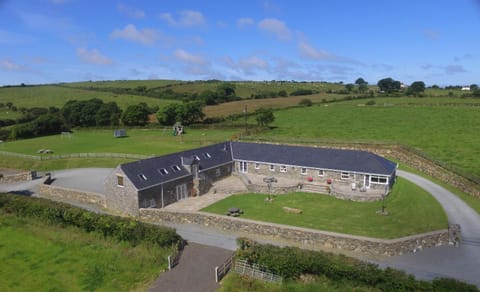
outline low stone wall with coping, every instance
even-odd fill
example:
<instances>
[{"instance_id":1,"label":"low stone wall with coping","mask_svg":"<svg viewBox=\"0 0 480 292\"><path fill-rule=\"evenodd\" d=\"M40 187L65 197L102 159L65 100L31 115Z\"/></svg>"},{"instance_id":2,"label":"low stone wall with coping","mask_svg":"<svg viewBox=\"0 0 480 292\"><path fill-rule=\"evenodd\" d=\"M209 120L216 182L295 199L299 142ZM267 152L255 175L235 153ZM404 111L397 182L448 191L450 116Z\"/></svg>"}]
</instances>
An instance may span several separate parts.
<instances>
[{"instance_id":1,"label":"low stone wall with coping","mask_svg":"<svg viewBox=\"0 0 480 292\"><path fill-rule=\"evenodd\" d=\"M1 177L0 178L0 184L8 184L25 181L30 181L37 176L35 171L28 171L26 172L22 172L14 174L9 175L5 175Z\"/></svg>"},{"instance_id":2,"label":"low stone wall with coping","mask_svg":"<svg viewBox=\"0 0 480 292\"><path fill-rule=\"evenodd\" d=\"M243 237L249 237L252 235L268 240L273 240L306 249L317 250L342 250L346 252L352 252L364 254L372 256L394 256L417 251L426 248L449 244L449 235L447 229L411 236L388 240L343 234L271 223L266 223L240 218L235 218L207 213L201 212L194 213L186 212L174 212L157 209L140 209L139 218L145 221L155 223L192 224L203 226L235 233L237 235Z\"/></svg>"},{"instance_id":3,"label":"low stone wall with coping","mask_svg":"<svg viewBox=\"0 0 480 292\"><path fill-rule=\"evenodd\" d=\"M73 201L75 202L98 206L102 208L106 208L106 200L104 195L97 193L67 188L58 186L54 186L50 185L52 181L51 176L46 176L43 183L39 187L39 192L41 196L49 199L61 201Z\"/></svg>"}]
</instances>

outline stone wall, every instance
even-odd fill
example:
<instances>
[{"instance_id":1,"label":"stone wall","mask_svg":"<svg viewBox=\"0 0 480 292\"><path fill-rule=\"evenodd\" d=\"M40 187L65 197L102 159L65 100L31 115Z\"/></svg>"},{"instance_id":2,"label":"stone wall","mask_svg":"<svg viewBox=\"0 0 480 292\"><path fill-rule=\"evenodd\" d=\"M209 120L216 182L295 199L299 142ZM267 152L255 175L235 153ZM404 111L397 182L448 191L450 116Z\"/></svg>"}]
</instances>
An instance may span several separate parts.
<instances>
[{"instance_id":1,"label":"stone wall","mask_svg":"<svg viewBox=\"0 0 480 292\"><path fill-rule=\"evenodd\" d=\"M139 203L137 191L132 182L128 178L119 165L106 179L105 184L105 193L106 205L108 209L112 211L117 212L123 215L134 215L138 214ZM117 186L117 176L123 176L123 186Z\"/></svg>"},{"instance_id":2,"label":"stone wall","mask_svg":"<svg viewBox=\"0 0 480 292\"><path fill-rule=\"evenodd\" d=\"M195 213L181 212L173 212L156 209L140 209L140 219L150 222L161 223L186 224L194 224L231 232L235 233L237 236L248 237L255 236L255 239L273 240L302 248L314 250L342 250L345 252L352 252L375 256L381 255L386 256L390 256L399 255L412 252L425 248L449 244L448 230L441 230L418 235L389 240L378 239L365 237L342 234L270 223L264 223L240 218L236 218L200 212Z\"/></svg>"},{"instance_id":3,"label":"stone wall","mask_svg":"<svg viewBox=\"0 0 480 292\"><path fill-rule=\"evenodd\" d=\"M36 172L34 171L26 171L28 172L24 172L8 175L6 175L0 178L0 184L9 184L24 181L29 181L36 177Z\"/></svg>"},{"instance_id":4,"label":"stone wall","mask_svg":"<svg viewBox=\"0 0 480 292\"><path fill-rule=\"evenodd\" d=\"M96 193L92 192L82 191L56 186L49 185L44 183L39 186L39 192L41 196L49 199L62 201L66 200L69 201L73 201L86 204L98 206L102 208L106 208L106 202L105 197L101 194ZM47 176L47 180L49 179Z\"/></svg>"}]
</instances>

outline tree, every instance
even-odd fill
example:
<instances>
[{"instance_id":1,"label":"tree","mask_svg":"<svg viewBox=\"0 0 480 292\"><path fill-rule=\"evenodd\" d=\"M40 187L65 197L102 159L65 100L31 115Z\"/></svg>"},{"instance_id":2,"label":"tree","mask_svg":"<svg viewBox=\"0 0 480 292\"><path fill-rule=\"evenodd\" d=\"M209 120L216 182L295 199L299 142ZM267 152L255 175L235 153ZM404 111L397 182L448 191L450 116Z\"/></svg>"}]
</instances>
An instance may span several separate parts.
<instances>
[{"instance_id":1,"label":"tree","mask_svg":"<svg viewBox=\"0 0 480 292\"><path fill-rule=\"evenodd\" d=\"M222 82L217 88L217 92L221 95L226 97L230 97L235 96L235 93L236 85L232 83L228 82Z\"/></svg>"},{"instance_id":2,"label":"tree","mask_svg":"<svg viewBox=\"0 0 480 292\"><path fill-rule=\"evenodd\" d=\"M479 89L479 86L476 84L471 84L470 86L470 90L473 91L475 91Z\"/></svg>"},{"instance_id":3,"label":"tree","mask_svg":"<svg viewBox=\"0 0 480 292\"><path fill-rule=\"evenodd\" d=\"M286 90L281 90L278 92L278 96L281 97L288 97L288 94Z\"/></svg>"},{"instance_id":4,"label":"tree","mask_svg":"<svg viewBox=\"0 0 480 292\"><path fill-rule=\"evenodd\" d=\"M414 81L410 86L407 91L407 94L411 94L416 95L423 93L425 90L425 83L422 81Z\"/></svg>"},{"instance_id":5,"label":"tree","mask_svg":"<svg viewBox=\"0 0 480 292\"><path fill-rule=\"evenodd\" d=\"M147 108L144 104L139 104L137 105L132 105L128 106L124 113L122 115L122 120L125 125L130 126L143 126L147 123L148 119L148 116L149 112Z\"/></svg>"},{"instance_id":6,"label":"tree","mask_svg":"<svg viewBox=\"0 0 480 292\"><path fill-rule=\"evenodd\" d=\"M358 86L358 90L363 93L363 92L367 91L368 87L368 82L366 82L363 78L359 78L355 81L355 84L359 85Z\"/></svg>"},{"instance_id":7,"label":"tree","mask_svg":"<svg viewBox=\"0 0 480 292\"><path fill-rule=\"evenodd\" d=\"M260 108L255 111L257 124L260 126L265 127L266 127L275 120L275 117L271 108Z\"/></svg>"},{"instance_id":8,"label":"tree","mask_svg":"<svg viewBox=\"0 0 480 292\"><path fill-rule=\"evenodd\" d=\"M177 117L177 107L181 105L179 104L174 103L166 105L163 109L160 109L157 113L157 118L160 124L168 126L171 126L175 124Z\"/></svg>"},{"instance_id":9,"label":"tree","mask_svg":"<svg viewBox=\"0 0 480 292\"><path fill-rule=\"evenodd\" d=\"M157 113L157 118L160 124L165 125L172 125L176 122L180 122L186 125L197 122L203 119L205 115L203 112L203 103L198 101L194 101L181 104L170 104L161 109Z\"/></svg>"},{"instance_id":10,"label":"tree","mask_svg":"<svg viewBox=\"0 0 480 292\"><path fill-rule=\"evenodd\" d=\"M391 92L399 91L401 87L401 85L400 81L397 81L389 77L390 78L385 78L378 81L377 85L381 91L388 93L393 93Z\"/></svg>"},{"instance_id":11,"label":"tree","mask_svg":"<svg viewBox=\"0 0 480 292\"><path fill-rule=\"evenodd\" d=\"M345 85L345 89L349 92L351 92L354 88L354 84L349 83Z\"/></svg>"}]
</instances>

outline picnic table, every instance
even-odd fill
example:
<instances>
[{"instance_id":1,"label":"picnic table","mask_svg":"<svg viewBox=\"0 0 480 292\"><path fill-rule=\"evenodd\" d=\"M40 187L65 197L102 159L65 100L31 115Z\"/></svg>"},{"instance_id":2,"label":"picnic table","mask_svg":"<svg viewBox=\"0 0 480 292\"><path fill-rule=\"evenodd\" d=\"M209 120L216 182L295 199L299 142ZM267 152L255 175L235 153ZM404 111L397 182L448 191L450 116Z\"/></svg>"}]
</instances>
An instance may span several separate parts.
<instances>
[{"instance_id":1,"label":"picnic table","mask_svg":"<svg viewBox=\"0 0 480 292\"><path fill-rule=\"evenodd\" d=\"M230 216L237 217L239 216L244 213L238 208L236 207L232 207L228 209L227 216Z\"/></svg>"}]
</instances>

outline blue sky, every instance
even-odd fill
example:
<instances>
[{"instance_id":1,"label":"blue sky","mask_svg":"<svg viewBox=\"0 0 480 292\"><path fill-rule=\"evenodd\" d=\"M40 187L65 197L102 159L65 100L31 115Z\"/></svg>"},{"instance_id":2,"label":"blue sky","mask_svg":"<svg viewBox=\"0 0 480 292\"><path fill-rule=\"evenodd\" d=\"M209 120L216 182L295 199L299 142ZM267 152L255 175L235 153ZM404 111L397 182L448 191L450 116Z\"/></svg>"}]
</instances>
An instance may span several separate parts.
<instances>
[{"instance_id":1,"label":"blue sky","mask_svg":"<svg viewBox=\"0 0 480 292\"><path fill-rule=\"evenodd\" d=\"M95 80L139 79L226 80L278 80L321 81L353 83L360 76L373 85L381 78L390 77L408 84L419 79L430 85L467 85L480 82L480 0L407 0L403 1L367 0L333 0L277 1L273 0L217 1L178 1L160 0L155 1L21 0L0 0L0 85L31 84Z\"/></svg>"}]
</instances>

